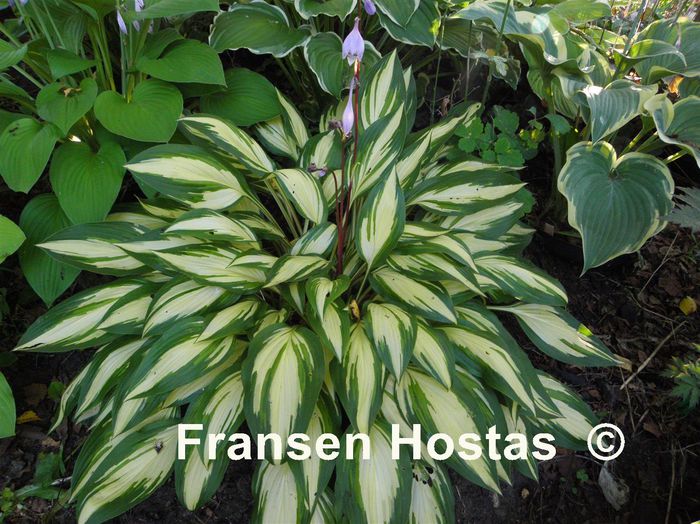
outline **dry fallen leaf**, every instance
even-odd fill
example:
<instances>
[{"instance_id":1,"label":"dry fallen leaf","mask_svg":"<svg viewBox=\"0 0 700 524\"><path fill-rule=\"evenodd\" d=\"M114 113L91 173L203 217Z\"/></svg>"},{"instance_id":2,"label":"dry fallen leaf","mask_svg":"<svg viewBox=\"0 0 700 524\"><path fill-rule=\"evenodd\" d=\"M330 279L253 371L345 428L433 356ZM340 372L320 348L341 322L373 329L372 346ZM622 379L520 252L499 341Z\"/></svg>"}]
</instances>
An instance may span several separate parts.
<instances>
[{"instance_id":1,"label":"dry fallen leaf","mask_svg":"<svg viewBox=\"0 0 700 524\"><path fill-rule=\"evenodd\" d=\"M33 411L29 410L21 414L17 419L17 424L24 424L34 422L41 421L41 418Z\"/></svg>"},{"instance_id":2,"label":"dry fallen leaf","mask_svg":"<svg viewBox=\"0 0 700 524\"><path fill-rule=\"evenodd\" d=\"M659 427L655 422L651 421L645 421L643 425L643 429L648 432L654 435L655 437L660 438L663 434Z\"/></svg>"},{"instance_id":3,"label":"dry fallen leaf","mask_svg":"<svg viewBox=\"0 0 700 524\"><path fill-rule=\"evenodd\" d=\"M683 313L687 316L697 312L697 303L693 298L689 297L685 297L679 302L679 307Z\"/></svg>"}]
</instances>

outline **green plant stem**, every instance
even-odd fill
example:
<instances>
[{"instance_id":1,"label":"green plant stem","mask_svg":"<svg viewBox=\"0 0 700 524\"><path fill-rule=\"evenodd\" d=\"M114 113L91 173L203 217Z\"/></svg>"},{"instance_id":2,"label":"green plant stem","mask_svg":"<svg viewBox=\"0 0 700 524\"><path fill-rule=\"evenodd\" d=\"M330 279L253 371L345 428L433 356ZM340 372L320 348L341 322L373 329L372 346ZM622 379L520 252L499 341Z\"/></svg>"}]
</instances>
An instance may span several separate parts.
<instances>
[{"instance_id":1,"label":"green plant stem","mask_svg":"<svg viewBox=\"0 0 700 524\"><path fill-rule=\"evenodd\" d=\"M17 65L13 65L12 68L38 88L41 89L45 86L30 74L26 71Z\"/></svg>"},{"instance_id":2,"label":"green plant stem","mask_svg":"<svg viewBox=\"0 0 700 524\"><path fill-rule=\"evenodd\" d=\"M471 71L471 41L473 25L473 21L469 20L469 26L467 40L468 47L467 52L466 70L465 89L464 100L467 100L469 96L469 91Z\"/></svg>"},{"instance_id":3,"label":"green plant stem","mask_svg":"<svg viewBox=\"0 0 700 524\"><path fill-rule=\"evenodd\" d=\"M647 130L643 128L635 137L625 148L622 153L622 155L623 155L633 150L636 146L641 140L641 139L645 137L648 131Z\"/></svg>"},{"instance_id":4,"label":"green plant stem","mask_svg":"<svg viewBox=\"0 0 700 524\"><path fill-rule=\"evenodd\" d=\"M433 88L433 94L431 104L431 111L430 120L431 126L434 122L435 114L435 106L437 98L437 92L439 76L441 67L442 57L442 45L444 38L444 20L441 19L441 33L437 51L438 55L438 58L436 67L436 71Z\"/></svg>"},{"instance_id":5,"label":"green plant stem","mask_svg":"<svg viewBox=\"0 0 700 524\"><path fill-rule=\"evenodd\" d=\"M658 137L658 133L656 131L646 139L642 145L637 148L637 152L641 153L650 151L660 146L661 142Z\"/></svg>"},{"instance_id":6,"label":"green plant stem","mask_svg":"<svg viewBox=\"0 0 700 524\"><path fill-rule=\"evenodd\" d=\"M665 163L668 165L674 162L687 155L687 151L683 150L681 150L672 155L671 155L665 159Z\"/></svg>"},{"instance_id":7,"label":"green plant stem","mask_svg":"<svg viewBox=\"0 0 700 524\"><path fill-rule=\"evenodd\" d=\"M496 48L497 52L500 51L501 46L507 18L508 17L512 2L512 0L508 0L506 6L496 42ZM487 100L491 85L493 76L493 66L491 62L489 62L489 71L486 84L482 98L482 109L484 108Z\"/></svg>"}]
</instances>

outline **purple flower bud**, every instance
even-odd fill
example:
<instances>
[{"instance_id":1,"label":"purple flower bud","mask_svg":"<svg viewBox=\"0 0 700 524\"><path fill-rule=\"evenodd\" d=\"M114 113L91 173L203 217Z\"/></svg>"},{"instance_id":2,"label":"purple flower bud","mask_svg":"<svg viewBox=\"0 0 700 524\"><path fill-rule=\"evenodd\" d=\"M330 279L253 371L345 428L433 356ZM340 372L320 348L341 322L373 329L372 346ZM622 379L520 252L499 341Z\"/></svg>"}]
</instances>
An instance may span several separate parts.
<instances>
[{"instance_id":1,"label":"purple flower bud","mask_svg":"<svg viewBox=\"0 0 700 524\"><path fill-rule=\"evenodd\" d=\"M343 132L345 136L349 136L352 132L355 122L355 118L353 102L353 97L355 86L355 78L353 78L350 85L350 92L347 105L345 109L342 117L341 126Z\"/></svg>"},{"instance_id":2,"label":"purple flower bud","mask_svg":"<svg viewBox=\"0 0 700 524\"><path fill-rule=\"evenodd\" d=\"M349 64L352 65L357 61L362 61L363 55L364 55L365 45L364 40L359 29L359 18L356 18L353 30L348 35L343 43L342 50L342 57L347 59Z\"/></svg>"},{"instance_id":3,"label":"purple flower bud","mask_svg":"<svg viewBox=\"0 0 700 524\"><path fill-rule=\"evenodd\" d=\"M320 169L316 171L316 176L320 179L321 179L327 175L327 169L323 168L325 169Z\"/></svg>"},{"instance_id":4,"label":"purple flower bud","mask_svg":"<svg viewBox=\"0 0 700 524\"><path fill-rule=\"evenodd\" d=\"M123 34L128 34L128 29L124 19L120 11L118 9L117 12L117 21L119 29Z\"/></svg>"},{"instance_id":5,"label":"purple flower bud","mask_svg":"<svg viewBox=\"0 0 700 524\"><path fill-rule=\"evenodd\" d=\"M136 12L140 12L144 9L145 3L144 5L144 0L135 0L135 10Z\"/></svg>"},{"instance_id":6,"label":"purple flower bud","mask_svg":"<svg viewBox=\"0 0 700 524\"><path fill-rule=\"evenodd\" d=\"M371 16L376 14L376 7L373 1L371 0L364 0L364 10L367 14Z\"/></svg>"}]
</instances>

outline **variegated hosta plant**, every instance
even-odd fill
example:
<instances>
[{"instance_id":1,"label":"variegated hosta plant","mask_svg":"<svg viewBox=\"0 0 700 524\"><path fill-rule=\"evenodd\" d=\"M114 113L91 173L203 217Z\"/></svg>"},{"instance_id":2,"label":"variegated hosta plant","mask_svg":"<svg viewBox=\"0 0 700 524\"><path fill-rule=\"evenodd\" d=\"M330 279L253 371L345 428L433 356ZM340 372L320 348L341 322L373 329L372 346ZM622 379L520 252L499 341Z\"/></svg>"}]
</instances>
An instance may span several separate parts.
<instances>
[{"instance_id":1,"label":"variegated hosta plant","mask_svg":"<svg viewBox=\"0 0 700 524\"><path fill-rule=\"evenodd\" d=\"M63 395L56 426L68 416L92 428L73 469L71 490L80 523L103 522L145 499L174 472L178 497L190 511L203 506L214 494L231 462L224 449L211 461L206 446L188 447L185 460L176 459L179 423L203 424L203 433L279 434L285 444L289 435L305 432L313 440L323 434L366 433L371 441L371 460L321 459L314 453L307 460L260 461L253 482L256 522L454 522L454 500L447 468L496 493L515 471L537 479L537 465L531 453L517 461L463 460L456 454L441 464L426 455L415 461L405 445L398 460L391 460L391 424L410 436L412 424L421 424L423 441L440 432L457 440L463 432L484 435L494 425L500 434L550 432L559 446L580 449L596 416L574 392L536 367L501 322L501 315L514 316L538 350L566 364L608 366L617 362L606 347L566 312L567 297L560 284L519 256L531 233L520 221L532 200L513 169L475 162L450 163L446 158L453 130L475 117L478 106L464 106L432 127L413 134L406 128L415 111L411 77L392 53L364 74L356 108L357 126L351 138L331 122L311 137L295 108L285 103L284 119L261 133L268 150L229 122L205 115L183 117L179 128L190 144L161 145L142 152L126 166L137 179L160 195L111 215L106 222L72 227L54 236L42 247L59 260L117 279L69 298L37 321L19 342L19 351L56 352L100 348ZM270 457L264 446L256 453Z\"/></svg>"}]
</instances>

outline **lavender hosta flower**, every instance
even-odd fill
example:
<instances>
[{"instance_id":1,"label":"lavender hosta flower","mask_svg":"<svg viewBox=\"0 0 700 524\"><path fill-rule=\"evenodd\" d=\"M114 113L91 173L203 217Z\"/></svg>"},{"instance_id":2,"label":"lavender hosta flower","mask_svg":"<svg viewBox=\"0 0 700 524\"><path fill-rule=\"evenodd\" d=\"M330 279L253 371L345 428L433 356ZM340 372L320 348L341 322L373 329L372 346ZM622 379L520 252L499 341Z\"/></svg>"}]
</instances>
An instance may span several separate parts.
<instances>
[{"instance_id":1,"label":"lavender hosta flower","mask_svg":"<svg viewBox=\"0 0 700 524\"><path fill-rule=\"evenodd\" d=\"M15 1L13 0L8 0L8 4L10 7L14 7L15 5ZM29 0L20 0L20 5L22 5L23 6L27 4Z\"/></svg>"},{"instance_id":2,"label":"lavender hosta flower","mask_svg":"<svg viewBox=\"0 0 700 524\"><path fill-rule=\"evenodd\" d=\"M117 10L116 17L117 17L117 21L120 32L124 34L128 34L128 29L125 21L122 15L120 10Z\"/></svg>"},{"instance_id":3,"label":"lavender hosta flower","mask_svg":"<svg viewBox=\"0 0 700 524\"><path fill-rule=\"evenodd\" d=\"M364 0L364 10L368 15L372 16L376 14L376 7L373 1L371 0Z\"/></svg>"},{"instance_id":4,"label":"lavender hosta flower","mask_svg":"<svg viewBox=\"0 0 700 524\"><path fill-rule=\"evenodd\" d=\"M349 64L352 65L356 62L361 61L363 57L365 48L364 40L359 29L359 18L356 18L353 30L348 35L343 43L342 50L342 56L347 59Z\"/></svg>"},{"instance_id":5,"label":"lavender hosta flower","mask_svg":"<svg viewBox=\"0 0 700 524\"><path fill-rule=\"evenodd\" d=\"M134 4L135 12L139 13L143 10L144 6L144 0L135 0ZM133 27L138 31L140 31L141 27L140 23L137 19L132 22Z\"/></svg>"},{"instance_id":6,"label":"lavender hosta flower","mask_svg":"<svg viewBox=\"0 0 700 524\"><path fill-rule=\"evenodd\" d=\"M350 85L350 92L347 105L343 113L341 124L341 128L345 136L349 136L353 129L355 122L355 118L353 102L353 98L354 90L356 86L356 80L357 79L353 78Z\"/></svg>"}]
</instances>

